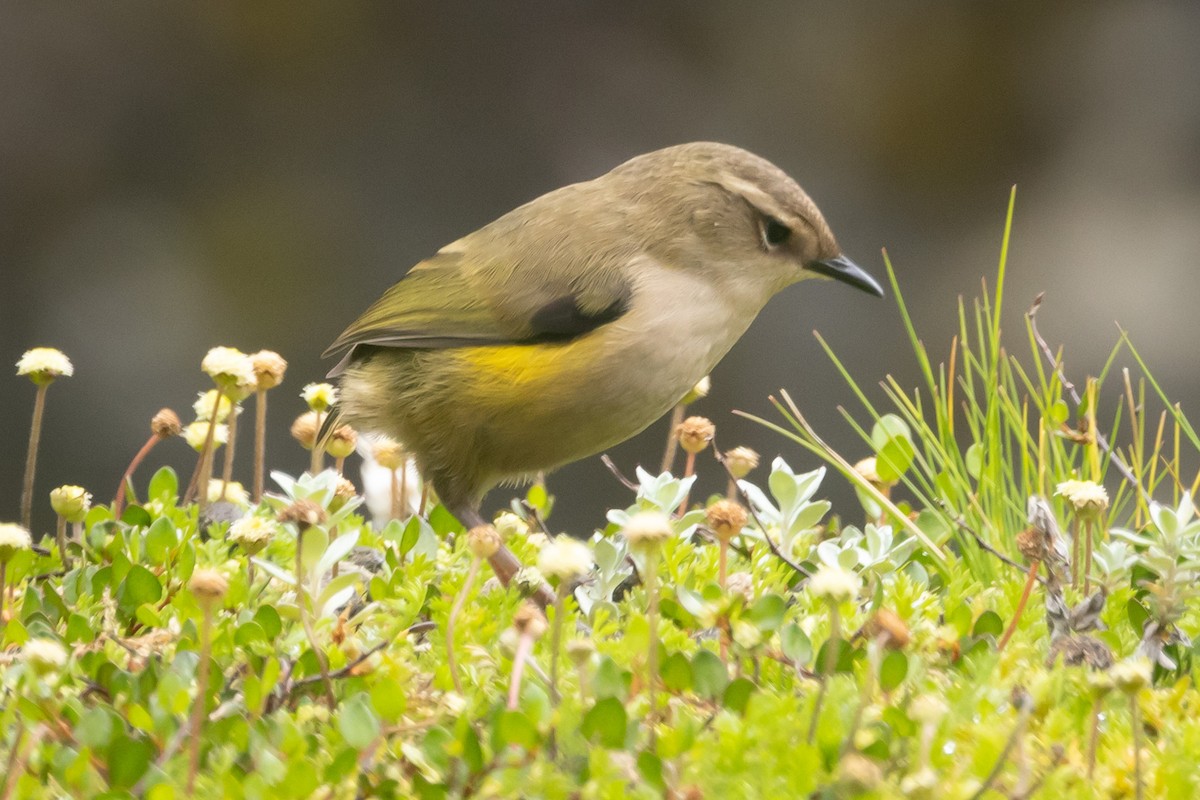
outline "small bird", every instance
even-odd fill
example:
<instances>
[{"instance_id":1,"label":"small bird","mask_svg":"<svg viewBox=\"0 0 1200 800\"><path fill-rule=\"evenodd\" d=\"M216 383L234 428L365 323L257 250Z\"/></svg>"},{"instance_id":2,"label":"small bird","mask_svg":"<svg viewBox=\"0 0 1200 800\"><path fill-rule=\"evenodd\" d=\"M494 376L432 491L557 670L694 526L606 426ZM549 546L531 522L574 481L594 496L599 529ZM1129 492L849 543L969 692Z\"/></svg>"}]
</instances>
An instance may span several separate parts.
<instances>
[{"instance_id":1,"label":"small bird","mask_svg":"<svg viewBox=\"0 0 1200 800\"><path fill-rule=\"evenodd\" d=\"M880 284L844 256L816 205L791 178L770 162L734 146L703 142L673 146L635 157L600 177L554 190L515 209L417 264L339 336L324 355L342 357L329 376L341 379L340 418L359 430L389 434L407 447L447 508L468 528L486 523L478 511L485 493L502 482L514 482L594 454L632 437L669 411L727 353L772 296L789 285L811 277L833 278L882 297ZM520 565L503 547L490 564L506 585Z\"/></svg>"}]
</instances>

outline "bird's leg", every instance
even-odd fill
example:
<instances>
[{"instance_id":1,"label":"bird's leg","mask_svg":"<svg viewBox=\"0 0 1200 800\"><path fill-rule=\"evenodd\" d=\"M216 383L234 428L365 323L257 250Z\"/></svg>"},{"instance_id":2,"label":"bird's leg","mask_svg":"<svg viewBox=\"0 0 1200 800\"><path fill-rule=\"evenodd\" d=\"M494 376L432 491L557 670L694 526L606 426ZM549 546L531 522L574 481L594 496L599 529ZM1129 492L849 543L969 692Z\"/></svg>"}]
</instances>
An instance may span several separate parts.
<instances>
[{"instance_id":1,"label":"bird's leg","mask_svg":"<svg viewBox=\"0 0 1200 800\"><path fill-rule=\"evenodd\" d=\"M503 585L507 588L516 574L523 566L506 546L501 545L497 551L488 558L490 566ZM455 517L468 529L490 525L475 508L467 506L457 506L450 509ZM531 595L543 609L555 602L555 594L549 586L544 583Z\"/></svg>"}]
</instances>

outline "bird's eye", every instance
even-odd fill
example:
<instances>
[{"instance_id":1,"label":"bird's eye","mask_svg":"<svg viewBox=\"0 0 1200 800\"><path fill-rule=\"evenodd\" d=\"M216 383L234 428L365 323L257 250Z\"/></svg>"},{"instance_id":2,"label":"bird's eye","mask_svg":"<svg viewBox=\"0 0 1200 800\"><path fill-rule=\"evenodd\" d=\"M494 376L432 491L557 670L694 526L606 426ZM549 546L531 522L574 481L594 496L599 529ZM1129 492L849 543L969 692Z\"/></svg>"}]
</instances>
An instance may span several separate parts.
<instances>
[{"instance_id":1,"label":"bird's eye","mask_svg":"<svg viewBox=\"0 0 1200 800\"><path fill-rule=\"evenodd\" d=\"M762 224L762 237L765 244L769 247L777 247L785 243L790 237L792 232L790 228L778 220L772 217L766 217Z\"/></svg>"}]
</instances>

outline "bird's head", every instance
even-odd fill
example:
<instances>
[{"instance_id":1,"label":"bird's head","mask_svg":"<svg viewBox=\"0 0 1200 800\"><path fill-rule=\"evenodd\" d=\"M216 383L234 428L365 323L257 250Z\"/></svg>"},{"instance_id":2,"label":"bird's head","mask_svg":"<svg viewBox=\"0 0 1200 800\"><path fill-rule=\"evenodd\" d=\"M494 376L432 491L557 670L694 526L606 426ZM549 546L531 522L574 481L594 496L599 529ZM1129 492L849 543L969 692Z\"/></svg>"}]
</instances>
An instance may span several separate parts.
<instances>
[{"instance_id":1,"label":"bird's head","mask_svg":"<svg viewBox=\"0 0 1200 800\"><path fill-rule=\"evenodd\" d=\"M772 294L790 284L811 277L833 278L877 296L884 295L879 283L844 255L819 209L797 183L775 165L738 147L713 143L693 143L663 149L635 158L609 174L637 190L637 203L648 210L644 217L656 220L647 231L647 248L662 248L661 258L689 269L703 270L720 283L747 282L763 286Z\"/></svg>"}]
</instances>

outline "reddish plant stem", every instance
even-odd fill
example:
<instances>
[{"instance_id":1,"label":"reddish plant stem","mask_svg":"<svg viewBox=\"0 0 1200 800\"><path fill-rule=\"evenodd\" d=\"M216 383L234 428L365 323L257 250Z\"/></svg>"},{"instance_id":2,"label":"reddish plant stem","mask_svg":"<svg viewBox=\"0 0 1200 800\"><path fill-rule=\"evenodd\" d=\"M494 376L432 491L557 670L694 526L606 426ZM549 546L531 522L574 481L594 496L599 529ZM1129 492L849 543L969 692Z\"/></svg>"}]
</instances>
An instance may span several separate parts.
<instances>
[{"instance_id":1,"label":"reddish plant stem","mask_svg":"<svg viewBox=\"0 0 1200 800\"><path fill-rule=\"evenodd\" d=\"M256 411L253 490L252 498L255 505L261 501L264 489L265 441L267 398L265 389L259 389L256 394Z\"/></svg>"},{"instance_id":2,"label":"reddish plant stem","mask_svg":"<svg viewBox=\"0 0 1200 800\"><path fill-rule=\"evenodd\" d=\"M998 652L1002 651L1016 630L1020 617L1026 605L1037 577L1040 561L1034 560L1031 565L1026 582L1013 617L1007 629L998 643L997 648Z\"/></svg>"},{"instance_id":3,"label":"reddish plant stem","mask_svg":"<svg viewBox=\"0 0 1200 800\"><path fill-rule=\"evenodd\" d=\"M43 382L38 384L35 400L25 467L24 479L21 500L21 526L32 533L32 504L37 455L44 415L46 393L48 389L49 383Z\"/></svg>"},{"instance_id":4,"label":"reddish plant stem","mask_svg":"<svg viewBox=\"0 0 1200 800\"><path fill-rule=\"evenodd\" d=\"M152 435L134 456L123 475L113 503L113 517L119 520L123 511L126 494L127 486L131 481L134 473L160 439L157 435Z\"/></svg>"}]
</instances>

